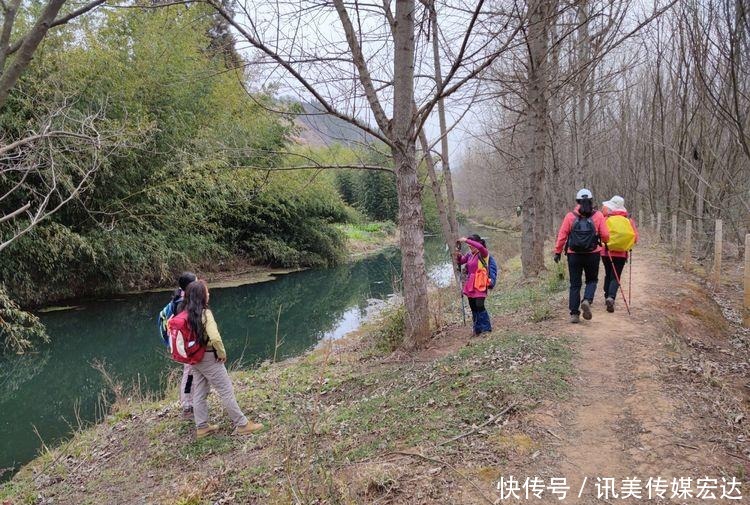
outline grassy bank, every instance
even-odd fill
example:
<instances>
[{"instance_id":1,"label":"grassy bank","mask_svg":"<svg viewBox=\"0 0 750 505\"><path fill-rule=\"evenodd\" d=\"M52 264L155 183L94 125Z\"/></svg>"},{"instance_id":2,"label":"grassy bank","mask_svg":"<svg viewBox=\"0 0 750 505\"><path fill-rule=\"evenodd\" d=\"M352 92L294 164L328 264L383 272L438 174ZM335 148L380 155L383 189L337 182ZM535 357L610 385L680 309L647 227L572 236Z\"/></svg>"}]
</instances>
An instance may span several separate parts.
<instances>
[{"instance_id":1,"label":"grassy bank","mask_svg":"<svg viewBox=\"0 0 750 505\"><path fill-rule=\"evenodd\" d=\"M475 208L465 209L461 216L464 221L475 223L482 227L494 230L499 230L509 232L521 232L521 218L514 213L504 213L502 216L497 213Z\"/></svg>"},{"instance_id":2,"label":"grassy bank","mask_svg":"<svg viewBox=\"0 0 750 505\"><path fill-rule=\"evenodd\" d=\"M387 221L381 222L351 223L337 225L338 230L345 236L348 254L350 259L357 259L374 253L386 247L396 245L398 239L396 226L393 222Z\"/></svg>"},{"instance_id":3,"label":"grassy bank","mask_svg":"<svg viewBox=\"0 0 750 505\"><path fill-rule=\"evenodd\" d=\"M489 302L497 331L466 346L469 328L455 324L460 317L454 288L433 292L435 337L426 350L408 357L387 350L398 343L400 309L393 310L344 340L325 344L307 355L278 364L266 363L254 370L232 372L238 400L249 418L262 421L268 428L257 436L241 439L231 437L227 418L221 417L222 429L218 436L199 441L194 439L192 422L180 418L174 389L164 401L136 400L137 396L121 393L106 421L78 432L69 442L45 452L0 489L0 503L129 503L134 502L196 504L207 503L370 503L387 495L401 503L429 495L435 500L462 502L461 496L492 488L497 474L517 451L533 448L534 442L518 430L514 423L542 402L566 396L568 388L566 380L572 372L570 339L526 331L536 309L530 306L558 291L555 276L517 288L518 262L510 262ZM213 396L212 413L221 411Z\"/></svg>"}]
</instances>

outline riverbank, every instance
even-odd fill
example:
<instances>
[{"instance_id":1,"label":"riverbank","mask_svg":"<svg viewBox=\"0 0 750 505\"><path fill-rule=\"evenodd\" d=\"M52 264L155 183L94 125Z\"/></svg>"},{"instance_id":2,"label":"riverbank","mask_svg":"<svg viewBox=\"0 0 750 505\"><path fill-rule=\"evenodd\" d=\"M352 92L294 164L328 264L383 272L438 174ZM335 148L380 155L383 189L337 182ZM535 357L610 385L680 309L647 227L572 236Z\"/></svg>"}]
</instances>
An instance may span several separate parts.
<instances>
[{"instance_id":1,"label":"riverbank","mask_svg":"<svg viewBox=\"0 0 750 505\"><path fill-rule=\"evenodd\" d=\"M387 352L397 342L402 314L394 310L345 339L330 342L299 358L232 374L238 399L250 418L262 421L268 429L247 439L232 438L226 417L219 436L195 441L193 423L180 419L174 389L165 401L151 402L120 393L105 423L82 430L64 445L45 452L0 489L0 499L10 503L271 503L309 502L384 503L493 503L498 497L498 478L565 477L576 495L584 475L594 482L596 477L686 477L743 478L748 472L748 405L738 393L739 363L749 362L748 341L712 315L722 313L699 278L672 269L667 255L643 249L633 276L631 318L622 309L607 315L598 299L593 320L576 326L566 323L566 283L553 268L543 279L521 283L519 259L505 263L499 285L488 301L495 332L470 341L451 288L433 294L435 336L426 349L411 355ZM664 294L681 285L679 300ZM583 497L595 503L592 482ZM221 412L214 397L211 412Z\"/></svg>"},{"instance_id":2,"label":"riverbank","mask_svg":"<svg viewBox=\"0 0 750 505\"><path fill-rule=\"evenodd\" d=\"M259 265L241 258L235 258L213 266L213 270L209 268L197 269L198 276L206 280L210 288L227 288L273 281L279 276L304 270L304 268L276 268ZM371 222L362 224L349 224L336 226L345 238L347 252L346 261L357 261L379 253L398 244L398 234L395 224L388 222ZM45 313L63 310L71 310L79 307L79 303L88 299L84 298L59 300L59 303L35 308L34 312ZM174 290L174 286L156 285L118 293L110 293L109 296L134 295L147 293L170 292ZM97 296L90 299L96 299L101 298Z\"/></svg>"},{"instance_id":3,"label":"riverbank","mask_svg":"<svg viewBox=\"0 0 750 505\"><path fill-rule=\"evenodd\" d=\"M388 247L393 247L398 245L398 233L396 225L390 222L372 222L359 225L351 224L339 225L338 228L346 237L348 256L349 261L357 260L377 253Z\"/></svg>"},{"instance_id":4,"label":"riverbank","mask_svg":"<svg viewBox=\"0 0 750 505\"><path fill-rule=\"evenodd\" d=\"M398 234L395 224L388 222L370 222L362 224L348 224L336 226L346 238L347 261L356 261L379 253L387 248L396 246L398 242ZM304 270L304 268L271 268L237 260L231 268L214 271L198 271L199 276L206 279L210 288L226 288L272 281L279 276ZM153 289L142 290L134 293L169 291L173 289L169 287L162 287Z\"/></svg>"},{"instance_id":5,"label":"riverbank","mask_svg":"<svg viewBox=\"0 0 750 505\"><path fill-rule=\"evenodd\" d=\"M347 261L356 261L379 253L385 249L398 245L398 235L396 225L390 222L369 222L361 224L349 224L335 225L345 238ZM207 280L210 288L224 288L273 281L277 276L305 270L302 268L271 268L237 260L231 268L218 271L198 271L199 275ZM167 290L173 288L161 288L157 291Z\"/></svg>"},{"instance_id":6,"label":"riverbank","mask_svg":"<svg viewBox=\"0 0 750 505\"><path fill-rule=\"evenodd\" d=\"M506 213L499 215L495 212L490 213L480 211L477 209L466 209L464 216L465 220L469 223L489 230L510 233L521 232L521 217L515 214Z\"/></svg>"}]
</instances>

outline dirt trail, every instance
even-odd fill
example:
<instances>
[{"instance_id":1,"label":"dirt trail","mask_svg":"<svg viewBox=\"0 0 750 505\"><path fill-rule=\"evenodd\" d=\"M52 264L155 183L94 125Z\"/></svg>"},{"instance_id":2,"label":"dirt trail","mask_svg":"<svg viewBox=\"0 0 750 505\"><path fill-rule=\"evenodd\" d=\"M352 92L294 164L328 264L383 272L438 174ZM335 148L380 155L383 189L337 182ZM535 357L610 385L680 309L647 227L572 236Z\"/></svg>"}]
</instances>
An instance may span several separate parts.
<instances>
[{"instance_id":1,"label":"dirt trail","mask_svg":"<svg viewBox=\"0 0 750 505\"><path fill-rule=\"evenodd\" d=\"M572 491L565 503L602 503L602 498L597 498L597 478L614 477L619 496L623 479L637 477L641 479L643 500L648 497L646 483L650 477L703 477L720 467L724 458L714 450L695 440L693 434L701 430L689 417L682 415L684 405L675 400L660 376L659 362L668 351L664 339L664 302L681 279L661 262L653 252L643 252L637 258L632 274L632 316L628 315L619 295L615 314L606 313L601 290L602 277L596 294L593 319L578 325L568 324L566 315L561 315L553 321L557 329L580 339L580 354L577 360L578 374L571 399L562 406L560 428L564 434L558 450L559 462L556 471L560 477L566 477ZM581 498L577 498L585 477L587 480ZM627 280L627 267L622 274Z\"/></svg>"}]
</instances>

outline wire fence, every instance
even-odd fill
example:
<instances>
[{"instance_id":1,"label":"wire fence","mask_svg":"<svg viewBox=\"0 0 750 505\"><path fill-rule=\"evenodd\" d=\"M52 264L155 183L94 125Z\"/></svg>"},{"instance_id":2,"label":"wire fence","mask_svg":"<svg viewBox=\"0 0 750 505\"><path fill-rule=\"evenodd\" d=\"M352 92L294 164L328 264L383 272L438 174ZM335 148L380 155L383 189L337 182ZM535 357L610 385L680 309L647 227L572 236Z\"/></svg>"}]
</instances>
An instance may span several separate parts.
<instances>
[{"instance_id":1,"label":"wire fence","mask_svg":"<svg viewBox=\"0 0 750 505\"><path fill-rule=\"evenodd\" d=\"M641 209L638 213L638 225L641 236L650 242L668 246L673 253L675 265L681 266L687 270L694 270L696 265L703 265L706 277L713 288L718 289L722 282L722 276L726 274L723 263L727 256L728 248L731 256L740 259L744 255L744 259L739 266L743 289L743 322L746 327L750 327L750 232L745 235L744 245L726 241L724 234L724 223L722 219L695 221L682 218L676 214L667 216L660 213L646 215Z\"/></svg>"}]
</instances>

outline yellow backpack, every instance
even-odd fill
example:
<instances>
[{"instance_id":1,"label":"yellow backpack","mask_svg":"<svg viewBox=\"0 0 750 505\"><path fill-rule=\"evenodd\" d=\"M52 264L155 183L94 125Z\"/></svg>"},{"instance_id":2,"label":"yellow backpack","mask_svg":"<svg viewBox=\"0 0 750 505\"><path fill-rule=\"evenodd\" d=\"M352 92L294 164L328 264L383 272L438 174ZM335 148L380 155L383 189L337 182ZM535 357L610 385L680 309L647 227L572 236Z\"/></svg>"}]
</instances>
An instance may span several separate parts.
<instances>
[{"instance_id":1,"label":"yellow backpack","mask_svg":"<svg viewBox=\"0 0 750 505\"><path fill-rule=\"evenodd\" d=\"M615 252L626 252L631 250L635 244L635 231L629 218L621 215L608 216L606 221L610 234L610 239L606 244L609 250Z\"/></svg>"}]
</instances>

